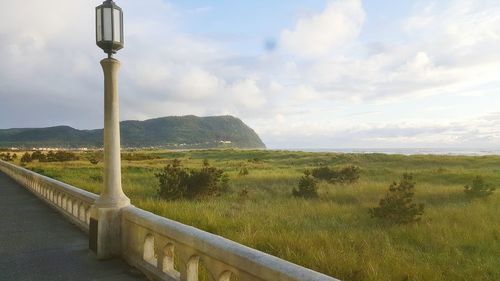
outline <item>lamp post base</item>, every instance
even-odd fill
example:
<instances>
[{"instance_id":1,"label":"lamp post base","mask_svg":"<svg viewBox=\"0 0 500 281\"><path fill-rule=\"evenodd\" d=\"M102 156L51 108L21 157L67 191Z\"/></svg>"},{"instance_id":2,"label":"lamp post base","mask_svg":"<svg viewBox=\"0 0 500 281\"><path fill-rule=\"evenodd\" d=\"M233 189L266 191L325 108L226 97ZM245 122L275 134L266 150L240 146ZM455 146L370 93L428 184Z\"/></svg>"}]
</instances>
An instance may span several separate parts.
<instances>
[{"instance_id":1,"label":"lamp post base","mask_svg":"<svg viewBox=\"0 0 500 281\"><path fill-rule=\"evenodd\" d=\"M93 205L90 211L89 243L89 248L96 254L97 258L101 260L108 259L119 256L121 252L121 208L114 208L100 207Z\"/></svg>"}]
</instances>

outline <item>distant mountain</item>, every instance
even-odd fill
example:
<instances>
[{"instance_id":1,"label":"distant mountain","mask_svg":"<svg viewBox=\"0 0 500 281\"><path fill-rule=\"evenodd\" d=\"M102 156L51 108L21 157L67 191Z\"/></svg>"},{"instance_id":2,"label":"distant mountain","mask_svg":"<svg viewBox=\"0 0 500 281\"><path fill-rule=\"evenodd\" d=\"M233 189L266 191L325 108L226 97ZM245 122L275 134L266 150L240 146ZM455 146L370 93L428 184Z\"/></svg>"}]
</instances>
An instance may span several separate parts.
<instances>
[{"instance_id":1,"label":"distant mountain","mask_svg":"<svg viewBox=\"0 0 500 281\"><path fill-rule=\"evenodd\" d=\"M265 148L264 144L256 133L239 119L232 116L199 117L191 115L187 116L176 116L159 118L142 121L121 121L121 143L124 148L160 147L167 148L215 148L222 147L245 148ZM86 147L91 148L103 146L103 129L89 130L80 130L67 126L57 126L45 128L32 128L0 129L0 147L18 147L22 148L41 147L54 147L73 148Z\"/></svg>"}]
</instances>

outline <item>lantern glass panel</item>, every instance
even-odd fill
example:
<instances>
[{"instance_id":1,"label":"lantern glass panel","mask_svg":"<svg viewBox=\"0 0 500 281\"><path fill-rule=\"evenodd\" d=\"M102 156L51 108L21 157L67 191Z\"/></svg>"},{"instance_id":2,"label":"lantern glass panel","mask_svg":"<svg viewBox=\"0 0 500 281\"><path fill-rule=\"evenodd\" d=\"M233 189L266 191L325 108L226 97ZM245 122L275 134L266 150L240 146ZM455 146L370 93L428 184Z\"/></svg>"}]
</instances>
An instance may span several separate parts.
<instances>
[{"instance_id":1,"label":"lantern glass panel","mask_svg":"<svg viewBox=\"0 0 500 281\"><path fill-rule=\"evenodd\" d=\"M113 17L114 41L117 42L121 42L121 14L119 10L118 9L114 9L113 12L114 13Z\"/></svg>"},{"instance_id":2,"label":"lantern glass panel","mask_svg":"<svg viewBox=\"0 0 500 281\"><path fill-rule=\"evenodd\" d=\"M103 35L104 41L111 41L113 40L112 35L113 22L112 21L112 8L104 8L103 11L103 20L104 30L103 28L104 33Z\"/></svg>"},{"instance_id":3,"label":"lantern glass panel","mask_svg":"<svg viewBox=\"0 0 500 281\"><path fill-rule=\"evenodd\" d=\"M96 14L96 30L97 42L102 41L102 11L101 9L97 9Z\"/></svg>"}]
</instances>

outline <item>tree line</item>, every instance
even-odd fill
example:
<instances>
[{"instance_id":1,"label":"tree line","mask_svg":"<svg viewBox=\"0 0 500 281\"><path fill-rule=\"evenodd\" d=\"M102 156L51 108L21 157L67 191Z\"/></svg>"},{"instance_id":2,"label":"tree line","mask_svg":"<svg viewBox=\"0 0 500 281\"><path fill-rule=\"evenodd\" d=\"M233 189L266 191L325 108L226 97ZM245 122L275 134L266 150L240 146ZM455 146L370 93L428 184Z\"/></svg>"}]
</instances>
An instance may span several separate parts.
<instances>
[{"instance_id":1,"label":"tree line","mask_svg":"<svg viewBox=\"0 0 500 281\"><path fill-rule=\"evenodd\" d=\"M79 159L76 153L71 152L67 151L61 151L53 152L55 151L50 151L45 154L43 152L39 151L32 152L34 153L25 152L22 156L20 160L22 165L23 164L29 163L35 160L37 160L40 162L62 162L78 160Z\"/></svg>"}]
</instances>

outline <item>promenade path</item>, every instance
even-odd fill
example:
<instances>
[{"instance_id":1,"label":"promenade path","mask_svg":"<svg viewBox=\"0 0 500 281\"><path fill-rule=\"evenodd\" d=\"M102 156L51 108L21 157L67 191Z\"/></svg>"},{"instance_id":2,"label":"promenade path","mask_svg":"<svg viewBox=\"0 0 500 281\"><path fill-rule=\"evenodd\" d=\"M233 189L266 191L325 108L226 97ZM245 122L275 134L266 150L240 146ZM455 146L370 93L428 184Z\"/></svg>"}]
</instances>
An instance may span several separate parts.
<instances>
[{"instance_id":1,"label":"promenade path","mask_svg":"<svg viewBox=\"0 0 500 281\"><path fill-rule=\"evenodd\" d=\"M104 261L98 261L92 252L88 250L88 239L86 234L70 223L61 215L31 193L4 174L0 171L0 281L7 281L88 281L92 280L99 281L126 281L147 280L138 271L130 267L126 263L119 259Z\"/></svg>"}]
</instances>

